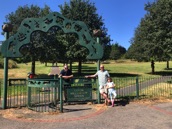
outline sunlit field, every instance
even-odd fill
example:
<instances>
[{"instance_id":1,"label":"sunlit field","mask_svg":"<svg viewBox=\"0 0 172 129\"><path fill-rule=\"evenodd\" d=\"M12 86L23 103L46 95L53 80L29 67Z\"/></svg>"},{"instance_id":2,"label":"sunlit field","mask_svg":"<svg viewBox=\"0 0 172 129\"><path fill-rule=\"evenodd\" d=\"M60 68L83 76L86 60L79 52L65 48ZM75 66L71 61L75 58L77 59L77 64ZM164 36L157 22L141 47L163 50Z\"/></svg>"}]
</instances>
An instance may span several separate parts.
<instances>
[{"instance_id":1,"label":"sunlit field","mask_svg":"<svg viewBox=\"0 0 172 129\"><path fill-rule=\"evenodd\" d=\"M152 74L151 71L151 63L149 62L139 62L127 60L120 60L118 61L114 61L100 62L104 64L106 70L108 70L112 78L113 77L125 77L144 76L152 76L171 75L172 73L172 68L166 69L166 62L155 62L155 74ZM31 70L31 63L26 63L28 64L23 63L21 64L17 64L18 68L10 69L8 71L8 77L11 78L27 78L27 72L28 74ZM93 62L89 63L83 63L82 66L82 74L79 76L81 77L88 74L94 74L97 70L97 62ZM47 76L48 74L51 70L52 65L50 62L46 67L45 64L38 62L36 62L36 65L35 70L37 75L40 76L42 75ZM78 63L73 63L72 66L72 70L75 76L78 77L78 73L77 66L78 68ZM4 74L4 70L2 69L0 69L0 78L3 78ZM63 64L61 63L56 64L58 65L60 70L63 68ZM172 63L172 62L170 62L170 66Z\"/></svg>"}]
</instances>

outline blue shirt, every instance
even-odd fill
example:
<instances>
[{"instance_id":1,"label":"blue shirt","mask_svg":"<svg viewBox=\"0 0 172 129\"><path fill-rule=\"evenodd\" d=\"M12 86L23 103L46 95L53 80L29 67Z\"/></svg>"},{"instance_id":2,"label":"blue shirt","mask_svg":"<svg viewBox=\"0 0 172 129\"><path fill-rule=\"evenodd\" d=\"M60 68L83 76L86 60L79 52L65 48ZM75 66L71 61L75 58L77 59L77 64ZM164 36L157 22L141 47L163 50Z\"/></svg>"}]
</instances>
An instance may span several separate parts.
<instances>
[{"instance_id":1,"label":"blue shirt","mask_svg":"<svg viewBox=\"0 0 172 129\"><path fill-rule=\"evenodd\" d=\"M69 68L66 72L63 68L63 70L61 70L60 74L63 76L68 76L72 75L72 73L70 69ZM65 82L69 83L70 81L70 79L65 79L64 78Z\"/></svg>"}]
</instances>

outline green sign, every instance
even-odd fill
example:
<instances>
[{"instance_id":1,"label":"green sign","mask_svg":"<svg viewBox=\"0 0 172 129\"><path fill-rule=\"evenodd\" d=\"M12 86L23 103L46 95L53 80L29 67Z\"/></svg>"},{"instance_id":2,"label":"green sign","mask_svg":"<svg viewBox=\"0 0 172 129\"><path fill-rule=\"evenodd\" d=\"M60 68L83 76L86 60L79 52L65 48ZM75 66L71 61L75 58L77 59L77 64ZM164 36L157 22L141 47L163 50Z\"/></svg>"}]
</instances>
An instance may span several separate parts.
<instances>
[{"instance_id":1,"label":"green sign","mask_svg":"<svg viewBox=\"0 0 172 129\"><path fill-rule=\"evenodd\" d=\"M79 86L75 87L68 87L67 90L67 101L87 101L92 100L92 87L90 86Z\"/></svg>"}]
</instances>

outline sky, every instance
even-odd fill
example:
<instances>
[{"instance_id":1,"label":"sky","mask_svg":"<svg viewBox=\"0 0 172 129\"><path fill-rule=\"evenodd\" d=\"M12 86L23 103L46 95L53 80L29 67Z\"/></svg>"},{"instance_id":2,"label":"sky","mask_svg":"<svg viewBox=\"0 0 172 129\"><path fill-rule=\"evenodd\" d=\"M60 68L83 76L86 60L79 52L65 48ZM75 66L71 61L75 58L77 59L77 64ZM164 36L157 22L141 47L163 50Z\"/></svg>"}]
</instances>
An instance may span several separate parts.
<instances>
[{"instance_id":1,"label":"sky","mask_svg":"<svg viewBox=\"0 0 172 129\"><path fill-rule=\"evenodd\" d=\"M144 9L144 5L149 2L153 2L155 0L90 0L90 2L95 3L95 7L97 8L97 13L101 16L102 16L105 26L106 27L108 31L107 32L110 36L112 40L111 43L118 43L119 45L128 49L130 45L130 41L133 36L134 38L134 32L140 23L141 18L143 18L146 13ZM6 22L5 16L11 13L11 12L15 12L19 6L29 5L27 6L29 6L33 4L43 8L45 4L49 6L52 11L56 12L60 12L60 7L59 9L58 5L63 5L66 1L68 4L70 0L0 0L0 26L1 26ZM0 41L4 41L5 37L1 34L2 30L2 26L0 32Z\"/></svg>"}]
</instances>

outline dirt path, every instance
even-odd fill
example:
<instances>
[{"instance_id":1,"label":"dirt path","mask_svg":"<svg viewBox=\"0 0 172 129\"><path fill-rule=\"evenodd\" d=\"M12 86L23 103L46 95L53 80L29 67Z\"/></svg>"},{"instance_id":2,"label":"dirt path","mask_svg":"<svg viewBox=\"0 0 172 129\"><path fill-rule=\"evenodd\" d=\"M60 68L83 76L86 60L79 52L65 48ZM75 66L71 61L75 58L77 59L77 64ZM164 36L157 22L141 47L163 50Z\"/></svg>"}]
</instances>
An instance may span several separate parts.
<instances>
[{"instance_id":1,"label":"dirt path","mask_svg":"<svg viewBox=\"0 0 172 129\"><path fill-rule=\"evenodd\" d=\"M50 72L49 75L59 75L60 74L60 70L58 66L54 67L52 67Z\"/></svg>"}]
</instances>

